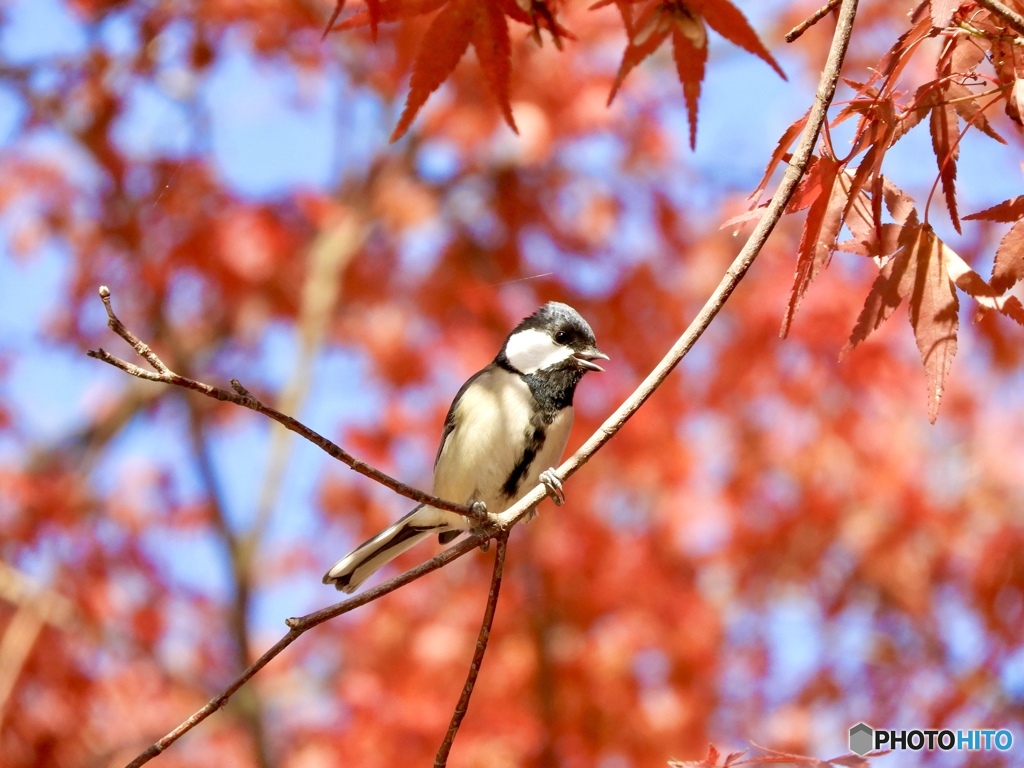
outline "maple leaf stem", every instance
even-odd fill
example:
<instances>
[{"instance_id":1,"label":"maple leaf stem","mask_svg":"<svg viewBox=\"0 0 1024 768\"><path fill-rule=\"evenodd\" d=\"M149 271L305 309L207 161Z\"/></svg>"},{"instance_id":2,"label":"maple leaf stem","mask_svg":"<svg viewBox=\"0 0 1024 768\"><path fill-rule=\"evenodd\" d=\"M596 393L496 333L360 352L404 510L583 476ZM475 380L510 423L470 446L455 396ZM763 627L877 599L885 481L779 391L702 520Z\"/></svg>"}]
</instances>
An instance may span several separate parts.
<instances>
[{"instance_id":1,"label":"maple leaf stem","mask_svg":"<svg viewBox=\"0 0 1024 768\"><path fill-rule=\"evenodd\" d=\"M434 768L442 768L446 766L452 745L467 711L470 699L476 683L489 640L502 580L509 530L503 530L497 536L496 552L487 602L484 613L473 656L462 692L453 712L449 727L435 757Z\"/></svg>"},{"instance_id":2,"label":"maple leaf stem","mask_svg":"<svg viewBox=\"0 0 1024 768\"><path fill-rule=\"evenodd\" d=\"M469 507L442 499L405 484L357 458L301 422L267 405L254 396L235 379L231 379L232 392L175 373L143 342L124 326L112 309L109 289L102 285L98 291L108 316L108 326L124 340L156 370L150 371L116 357L101 349L87 351L89 356L109 364L137 378L177 386L198 392L214 399L239 405L266 416L321 448L329 455L345 464L355 471L416 502L461 514L474 520L480 520L480 514Z\"/></svg>"},{"instance_id":3,"label":"maple leaf stem","mask_svg":"<svg viewBox=\"0 0 1024 768\"><path fill-rule=\"evenodd\" d=\"M939 105L962 103L973 101L987 96L1000 94L1012 88L1012 82L1008 84L979 93L955 98L948 99L939 103Z\"/></svg>"},{"instance_id":4,"label":"maple leaf stem","mask_svg":"<svg viewBox=\"0 0 1024 768\"><path fill-rule=\"evenodd\" d=\"M997 0L977 0L977 4L985 8L994 14L1006 21L1009 26L1020 35L1024 36L1024 16L1008 7Z\"/></svg>"}]
</instances>

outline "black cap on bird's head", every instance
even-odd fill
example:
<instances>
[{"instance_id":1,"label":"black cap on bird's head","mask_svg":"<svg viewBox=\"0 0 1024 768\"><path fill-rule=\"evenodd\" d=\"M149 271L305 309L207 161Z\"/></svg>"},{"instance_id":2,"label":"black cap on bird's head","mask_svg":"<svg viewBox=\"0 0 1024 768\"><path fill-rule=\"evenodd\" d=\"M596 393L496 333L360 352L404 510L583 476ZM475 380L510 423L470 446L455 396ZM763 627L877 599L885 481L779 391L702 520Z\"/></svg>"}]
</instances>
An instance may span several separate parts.
<instances>
[{"instance_id":1,"label":"black cap on bird's head","mask_svg":"<svg viewBox=\"0 0 1024 768\"><path fill-rule=\"evenodd\" d=\"M593 331L585 319L569 305L558 302L548 302L531 315L523 319L509 335L499 357L520 373L529 374L555 366L579 368L581 374L589 370L604 371L594 360L609 360L608 356L598 349Z\"/></svg>"}]
</instances>

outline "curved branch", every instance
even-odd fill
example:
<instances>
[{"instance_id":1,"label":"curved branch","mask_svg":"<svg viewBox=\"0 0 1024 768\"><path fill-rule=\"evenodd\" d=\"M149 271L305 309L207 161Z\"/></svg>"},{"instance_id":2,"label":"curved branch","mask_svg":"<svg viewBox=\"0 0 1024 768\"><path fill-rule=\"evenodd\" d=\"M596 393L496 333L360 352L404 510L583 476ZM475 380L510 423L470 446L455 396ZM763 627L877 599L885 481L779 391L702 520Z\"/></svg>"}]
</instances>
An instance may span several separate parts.
<instances>
[{"instance_id":1,"label":"curved branch","mask_svg":"<svg viewBox=\"0 0 1024 768\"><path fill-rule=\"evenodd\" d=\"M857 0L843 0L833 40L803 132L779 186L743 248L727 270L725 275L694 320L654 369L629 397L580 448L575 454L557 469L556 474L563 481L573 474L610 440L657 389L700 337L735 289L757 256L784 212L805 172L834 95L848 47L858 4ZM545 497L546 488L539 484L512 507L495 518L504 529L512 526Z\"/></svg>"},{"instance_id":2,"label":"curved branch","mask_svg":"<svg viewBox=\"0 0 1024 768\"><path fill-rule=\"evenodd\" d=\"M445 550L430 560L354 597L299 618L290 618L286 621L289 631L246 669L220 693L178 726L132 760L125 768L138 768L160 754L182 736L225 705L230 698L247 682L274 658L309 629L375 600L435 570L464 555L489 539L489 534L473 534Z\"/></svg>"}]
</instances>

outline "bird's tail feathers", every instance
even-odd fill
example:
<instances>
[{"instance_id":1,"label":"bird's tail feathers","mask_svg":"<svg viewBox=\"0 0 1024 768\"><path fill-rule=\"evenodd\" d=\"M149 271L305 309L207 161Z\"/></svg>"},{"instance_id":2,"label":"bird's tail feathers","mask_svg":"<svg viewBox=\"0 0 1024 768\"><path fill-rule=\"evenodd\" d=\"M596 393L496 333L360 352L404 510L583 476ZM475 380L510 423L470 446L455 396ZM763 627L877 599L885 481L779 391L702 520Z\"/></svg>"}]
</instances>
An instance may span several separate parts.
<instances>
[{"instance_id":1,"label":"bird's tail feathers","mask_svg":"<svg viewBox=\"0 0 1024 768\"><path fill-rule=\"evenodd\" d=\"M346 593L352 593L368 578L380 568L433 532L448 530L449 526L438 520L432 509L420 505L392 525L365 542L336 563L323 577L323 584L333 584L335 588Z\"/></svg>"}]
</instances>

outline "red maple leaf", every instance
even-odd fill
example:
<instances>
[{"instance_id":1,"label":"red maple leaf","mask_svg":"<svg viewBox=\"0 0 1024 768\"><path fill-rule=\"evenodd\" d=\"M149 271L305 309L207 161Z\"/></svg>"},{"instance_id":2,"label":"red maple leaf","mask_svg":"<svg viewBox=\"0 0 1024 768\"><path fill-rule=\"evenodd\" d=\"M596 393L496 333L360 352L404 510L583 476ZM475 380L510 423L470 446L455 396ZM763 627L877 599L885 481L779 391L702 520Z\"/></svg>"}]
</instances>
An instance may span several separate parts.
<instances>
[{"instance_id":1,"label":"red maple leaf","mask_svg":"<svg viewBox=\"0 0 1024 768\"><path fill-rule=\"evenodd\" d=\"M669 763L670 768L716 768L720 754L720 752L714 744L709 744L708 753L706 757L702 760L696 761L684 761L670 760Z\"/></svg>"},{"instance_id":2,"label":"red maple leaf","mask_svg":"<svg viewBox=\"0 0 1024 768\"><path fill-rule=\"evenodd\" d=\"M691 149L695 149L698 111L698 102L707 59L707 36L705 26L697 18L682 8L682 12L674 15L672 31L673 55L680 81L683 87L688 117Z\"/></svg>"},{"instance_id":3,"label":"red maple leaf","mask_svg":"<svg viewBox=\"0 0 1024 768\"><path fill-rule=\"evenodd\" d=\"M633 21L631 7L625 2L617 3L629 39L608 99L610 105L627 75L636 66L646 58L655 52L671 31L671 25L662 2L655 0L643 8L636 22ZM592 8L602 7L605 3L595 4Z\"/></svg>"},{"instance_id":4,"label":"red maple leaf","mask_svg":"<svg viewBox=\"0 0 1024 768\"><path fill-rule=\"evenodd\" d=\"M843 162L849 163L858 153L865 152L855 171L849 197L850 205L859 200L862 192L868 193L871 205L872 220L876 228L880 230L882 225L881 212L884 195L881 168L885 155L899 136L900 122L897 116L894 96L882 96L871 86L860 86L860 92L840 113L831 125L835 126L855 114L860 114L853 142L853 147Z\"/></svg>"},{"instance_id":5,"label":"red maple leaf","mask_svg":"<svg viewBox=\"0 0 1024 768\"><path fill-rule=\"evenodd\" d=\"M695 12L699 13L716 32L737 46L755 55L767 63L786 81L786 76L784 72L761 41L740 10L726 0L686 0L686 2Z\"/></svg>"},{"instance_id":6,"label":"red maple leaf","mask_svg":"<svg viewBox=\"0 0 1024 768\"><path fill-rule=\"evenodd\" d=\"M944 91L946 100L952 104L957 113L965 122L974 126L989 137L1002 144L1006 145L1006 140L994 130L982 111L982 107L974 96L973 92L964 85L952 80L948 80Z\"/></svg>"},{"instance_id":7,"label":"red maple leaf","mask_svg":"<svg viewBox=\"0 0 1024 768\"><path fill-rule=\"evenodd\" d=\"M691 148L695 147L699 95L704 77L707 58L707 25L729 41L764 60L785 80L784 72L762 43L741 12L727 0L647 0L634 22L632 7L644 0L600 0L590 8L598 8L615 2L622 15L628 38L628 42L608 100L610 104L630 71L651 55L671 36L674 59L687 107Z\"/></svg>"},{"instance_id":8,"label":"red maple leaf","mask_svg":"<svg viewBox=\"0 0 1024 768\"><path fill-rule=\"evenodd\" d=\"M979 305L980 311L995 310L1012 319L1019 324L1024 325L1024 306L1016 296L1008 296L1004 293L1009 286L996 284L999 266L999 257L997 252L996 267L991 283L986 283L958 254L947 248L944 253L947 271L957 287L972 297ZM1016 237L1018 244L1018 268L1019 270L1020 242ZM1015 226L1007 237L1014 233ZM1024 227L1020 231L1024 235Z\"/></svg>"},{"instance_id":9,"label":"red maple leaf","mask_svg":"<svg viewBox=\"0 0 1024 768\"><path fill-rule=\"evenodd\" d=\"M959 234L961 227L957 209L955 189L956 169L956 162L959 156L959 128L957 114L953 104L943 103L932 108L929 125L933 149L939 169L939 174L947 206L954 227Z\"/></svg>"},{"instance_id":10,"label":"red maple leaf","mask_svg":"<svg viewBox=\"0 0 1024 768\"><path fill-rule=\"evenodd\" d=\"M886 208L895 222L883 224L879 227L875 221L871 204L863 193L848 208L844 222L853 234L852 238L836 245L836 249L871 257L882 267L886 258L892 255L899 247L899 239L903 226L914 211L913 199L883 176L882 180L883 198Z\"/></svg>"},{"instance_id":11,"label":"red maple leaf","mask_svg":"<svg viewBox=\"0 0 1024 768\"><path fill-rule=\"evenodd\" d=\"M381 4L380 0L365 0L367 8L366 12L371 32L371 38L376 42L379 21L381 20ZM338 17L343 10L346 4L346 0L337 0L335 7L324 30L323 36L326 37L327 33L331 31Z\"/></svg>"},{"instance_id":12,"label":"red maple leaf","mask_svg":"<svg viewBox=\"0 0 1024 768\"><path fill-rule=\"evenodd\" d=\"M809 171L805 180L812 197L798 248L796 274L790 299L780 333L783 337L787 335L796 311L803 296L811 282L820 270L827 265L842 225L843 212L847 209L851 184L851 179L843 164L830 155L823 154Z\"/></svg>"},{"instance_id":13,"label":"red maple leaf","mask_svg":"<svg viewBox=\"0 0 1024 768\"><path fill-rule=\"evenodd\" d=\"M947 26L951 23L953 15L960 5L962 0L931 0L930 4L932 23L935 27L943 28Z\"/></svg>"},{"instance_id":14,"label":"red maple leaf","mask_svg":"<svg viewBox=\"0 0 1024 768\"><path fill-rule=\"evenodd\" d=\"M1024 277L1024 219L1017 221L1001 241L996 253L991 283L993 288L1002 293L1014 285Z\"/></svg>"},{"instance_id":15,"label":"red maple leaf","mask_svg":"<svg viewBox=\"0 0 1024 768\"><path fill-rule=\"evenodd\" d=\"M981 220L1001 222L1014 222L1024 217L1024 194L1001 202L987 209L965 216L964 220Z\"/></svg>"},{"instance_id":16,"label":"red maple leaf","mask_svg":"<svg viewBox=\"0 0 1024 768\"><path fill-rule=\"evenodd\" d=\"M845 355L888 319L904 298L908 299L910 321L926 372L930 421L935 421L948 373L957 348L958 315L959 303L949 269L952 251L941 241L928 224L921 224L915 212L903 227L899 239L899 249L881 270L871 289L848 342L841 354Z\"/></svg>"},{"instance_id":17,"label":"red maple leaf","mask_svg":"<svg viewBox=\"0 0 1024 768\"><path fill-rule=\"evenodd\" d=\"M422 38L412 68L409 91L403 111L389 141L394 142L403 136L430 95L448 79L471 44L474 48L489 89L496 99L506 123L516 132L510 101L511 47L509 19L531 25L538 43L540 26L546 26L560 48L562 38L573 38L572 34L557 22L548 3L537 0L521 3L508 0L371 0L364 10L333 26L345 3L338 2L327 29L346 30L369 25L374 36L378 22L394 22L437 11Z\"/></svg>"},{"instance_id":18,"label":"red maple leaf","mask_svg":"<svg viewBox=\"0 0 1024 768\"><path fill-rule=\"evenodd\" d=\"M413 68L406 104L390 139L393 143L405 134L416 115L427 99L450 75L472 42L491 90L498 100L503 116L513 131L517 130L512 116L509 95L510 62L511 50L507 19L495 0L449 0L432 21L421 42Z\"/></svg>"},{"instance_id":19,"label":"red maple leaf","mask_svg":"<svg viewBox=\"0 0 1024 768\"><path fill-rule=\"evenodd\" d=\"M1024 196L1017 196L982 211L965 216L965 220L984 220L1000 222L1013 222L1013 226L1002 239L996 253L991 282L992 289L1001 294L1024 278Z\"/></svg>"},{"instance_id":20,"label":"red maple leaf","mask_svg":"<svg viewBox=\"0 0 1024 768\"><path fill-rule=\"evenodd\" d=\"M767 165L762 177L754 191L750 194L749 198L756 201L765 190L772 175L779 164L784 159L788 162L789 154L788 149L804 129L810 112L809 110L788 127L779 140Z\"/></svg>"}]
</instances>

